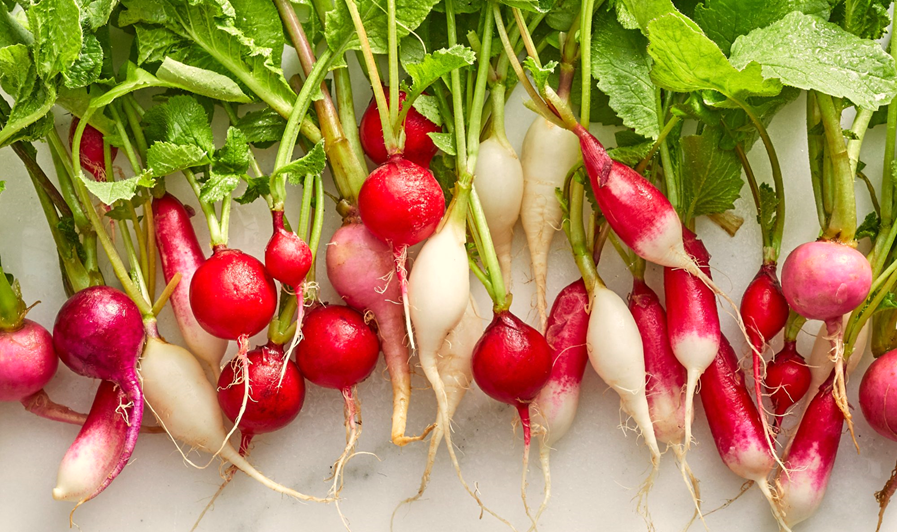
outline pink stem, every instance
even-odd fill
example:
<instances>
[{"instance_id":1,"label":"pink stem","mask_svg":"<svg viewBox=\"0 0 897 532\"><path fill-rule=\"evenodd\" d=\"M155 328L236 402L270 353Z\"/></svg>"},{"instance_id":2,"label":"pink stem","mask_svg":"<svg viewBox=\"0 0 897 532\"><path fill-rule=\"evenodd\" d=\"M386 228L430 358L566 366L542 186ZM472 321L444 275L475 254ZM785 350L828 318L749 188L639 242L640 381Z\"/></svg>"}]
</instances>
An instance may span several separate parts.
<instances>
[{"instance_id":1,"label":"pink stem","mask_svg":"<svg viewBox=\"0 0 897 532\"><path fill-rule=\"evenodd\" d=\"M20 401L26 411L30 412L40 417L55 421L77 425L83 425L86 421L87 415L72 410L51 400L46 391L42 389L29 396Z\"/></svg>"}]
</instances>

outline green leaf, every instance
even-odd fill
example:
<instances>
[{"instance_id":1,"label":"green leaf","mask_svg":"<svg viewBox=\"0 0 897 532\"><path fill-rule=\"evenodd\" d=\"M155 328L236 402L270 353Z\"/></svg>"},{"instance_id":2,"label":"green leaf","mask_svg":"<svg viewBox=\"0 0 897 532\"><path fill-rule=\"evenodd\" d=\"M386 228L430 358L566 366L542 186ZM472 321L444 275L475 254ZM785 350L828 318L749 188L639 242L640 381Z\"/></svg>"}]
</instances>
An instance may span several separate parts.
<instances>
[{"instance_id":1,"label":"green leaf","mask_svg":"<svg viewBox=\"0 0 897 532\"><path fill-rule=\"evenodd\" d=\"M875 312L893 309L897 308L897 296L892 292L888 292L881 301L878 306L875 310Z\"/></svg>"},{"instance_id":2,"label":"green leaf","mask_svg":"<svg viewBox=\"0 0 897 532\"><path fill-rule=\"evenodd\" d=\"M248 142L265 147L281 139L285 128L286 122L277 112L270 108L266 108L259 111L252 111L239 118L236 125L244 134Z\"/></svg>"},{"instance_id":3,"label":"green leaf","mask_svg":"<svg viewBox=\"0 0 897 532\"><path fill-rule=\"evenodd\" d=\"M31 44L32 40L32 36L30 32L22 26L20 22L14 15L3 13L0 17L0 47L3 47L15 44Z\"/></svg>"},{"instance_id":4,"label":"green leaf","mask_svg":"<svg viewBox=\"0 0 897 532\"><path fill-rule=\"evenodd\" d=\"M725 109L721 111L723 120L731 134L731 140L725 137L721 144L724 149L734 149L735 143L741 143L746 151L749 151L754 144L759 138L759 134L756 128L745 112L740 109ZM746 103L752 107L755 115L765 127L768 127L775 115L787 105L793 101L800 95L801 91L792 87L784 87L780 94L767 98L751 98Z\"/></svg>"},{"instance_id":5,"label":"green leaf","mask_svg":"<svg viewBox=\"0 0 897 532\"><path fill-rule=\"evenodd\" d=\"M69 88L75 88L84 87L93 83L100 77L102 71L104 55L102 46L94 34L85 34L82 45L79 57L70 67L63 71L63 75L65 82L65 86Z\"/></svg>"},{"instance_id":6,"label":"green leaf","mask_svg":"<svg viewBox=\"0 0 897 532\"><path fill-rule=\"evenodd\" d=\"M768 183L760 183L759 187L760 195L760 213L757 220L763 234L771 236L773 234L777 219L776 208L778 201L774 190Z\"/></svg>"},{"instance_id":7,"label":"green leaf","mask_svg":"<svg viewBox=\"0 0 897 532\"><path fill-rule=\"evenodd\" d=\"M432 159L430 169L440 186L446 199L447 204L450 202L454 192L454 187L457 176L455 165L455 158L446 154L440 154Z\"/></svg>"},{"instance_id":8,"label":"green leaf","mask_svg":"<svg viewBox=\"0 0 897 532\"><path fill-rule=\"evenodd\" d=\"M612 159L621 163L627 166L634 167L638 165L648 154L654 143L653 141L646 141L641 143L629 146L620 146L607 150L608 154Z\"/></svg>"},{"instance_id":9,"label":"green leaf","mask_svg":"<svg viewBox=\"0 0 897 532\"><path fill-rule=\"evenodd\" d=\"M236 189L241 180L240 175L234 174L220 174L212 172L208 180L201 185L200 200L207 203L213 203L222 200L230 195L232 191Z\"/></svg>"},{"instance_id":10,"label":"green leaf","mask_svg":"<svg viewBox=\"0 0 897 532\"><path fill-rule=\"evenodd\" d=\"M455 156L457 155L454 142L454 135L451 133L429 132L428 135L433 141L437 148L448 155Z\"/></svg>"},{"instance_id":11,"label":"green leaf","mask_svg":"<svg viewBox=\"0 0 897 532\"><path fill-rule=\"evenodd\" d=\"M119 4L119 0L80 0L81 8L81 17L82 25L86 26L89 30L95 32L101 27L107 24L113 11Z\"/></svg>"},{"instance_id":12,"label":"green leaf","mask_svg":"<svg viewBox=\"0 0 897 532\"><path fill-rule=\"evenodd\" d=\"M234 25L258 47L271 49L271 57L274 64L279 65L282 58L285 38L281 19L275 3L269 0L228 0L234 9Z\"/></svg>"},{"instance_id":13,"label":"green leaf","mask_svg":"<svg viewBox=\"0 0 897 532\"><path fill-rule=\"evenodd\" d=\"M44 79L49 79L64 71L78 59L82 48L82 31L80 23L80 9L75 0L41 0L29 8L27 12L29 27L34 37L33 52L38 71Z\"/></svg>"},{"instance_id":14,"label":"green leaf","mask_svg":"<svg viewBox=\"0 0 897 532\"><path fill-rule=\"evenodd\" d=\"M550 61L544 64L540 68L532 57L527 57L523 64L523 65L531 74L536 87L541 91L545 86L550 76L558 64L556 61Z\"/></svg>"},{"instance_id":15,"label":"green leaf","mask_svg":"<svg viewBox=\"0 0 897 532\"><path fill-rule=\"evenodd\" d=\"M426 54L420 62L414 63L408 63L403 65L406 71L412 79L411 92L420 93L433 83L454 70L473 64L476 56L472 49L461 45L456 45L450 48L437 50L431 54Z\"/></svg>"},{"instance_id":16,"label":"green leaf","mask_svg":"<svg viewBox=\"0 0 897 532\"><path fill-rule=\"evenodd\" d=\"M890 22L888 11L891 1L887 0L846 0L838 3L832 13L831 22L838 24L848 32L863 38L878 39L884 35Z\"/></svg>"},{"instance_id":17,"label":"green leaf","mask_svg":"<svg viewBox=\"0 0 897 532\"><path fill-rule=\"evenodd\" d=\"M164 141L180 145L193 145L198 147L206 154L212 154L214 150L214 143L212 131L206 111L194 97L183 95L170 98L166 103L151 108L144 116L145 130L148 142Z\"/></svg>"},{"instance_id":18,"label":"green leaf","mask_svg":"<svg viewBox=\"0 0 897 532\"><path fill-rule=\"evenodd\" d=\"M649 25L650 44L648 50L655 63L651 73L652 80L661 87L677 92L690 92L698 90L717 90L728 97L743 99L753 95L772 96L779 93L782 85L775 80L765 80L761 74L759 64L746 62L742 70L737 70L722 53L717 45L712 41L690 20L678 13L672 13L653 20Z\"/></svg>"},{"instance_id":19,"label":"green leaf","mask_svg":"<svg viewBox=\"0 0 897 532\"><path fill-rule=\"evenodd\" d=\"M91 99L88 111L92 112L109 104L120 97L143 88L158 87L176 88L186 90L186 89L178 85L162 81L155 76L144 70L138 67L129 61L123 67L126 79L105 93L97 97Z\"/></svg>"},{"instance_id":20,"label":"green leaf","mask_svg":"<svg viewBox=\"0 0 897 532\"><path fill-rule=\"evenodd\" d=\"M236 202L243 205L251 203L260 197L270 194L270 180L266 175L254 178L249 178L247 182L247 188L242 196L235 198Z\"/></svg>"},{"instance_id":21,"label":"green leaf","mask_svg":"<svg viewBox=\"0 0 897 532\"><path fill-rule=\"evenodd\" d=\"M762 65L762 73L765 78L805 90L816 90L835 97L846 97L860 107L874 109L892 99L897 92L897 69L892 58L877 43L859 38L845 31L838 26L795 11L769 27L756 30L736 41L732 49L732 64L736 66L757 63Z\"/></svg>"},{"instance_id":22,"label":"green leaf","mask_svg":"<svg viewBox=\"0 0 897 532\"><path fill-rule=\"evenodd\" d=\"M682 137L683 164L681 170L683 194L682 204L683 220L690 220L701 215L721 213L734 207L734 202L739 196L742 185L740 162L734 152L721 150L718 146L718 136L711 133Z\"/></svg>"},{"instance_id":23,"label":"green leaf","mask_svg":"<svg viewBox=\"0 0 897 532\"><path fill-rule=\"evenodd\" d=\"M326 157L323 145L323 141L320 141L304 156L278 169L271 177L273 178L285 174L287 175L289 182L295 185L299 185L303 183L307 175L317 176L322 173L326 164Z\"/></svg>"},{"instance_id":24,"label":"green leaf","mask_svg":"<svg viewBox=\"0 0 897 532\"><path fill-rule=\"evenodd\" d=\"M660 131L659 121L656 110L655 89L650 77L651 60L647 52L648 41L639 31L623 29L612 12L598 13L594 23L591 60L593 76L598 79L598 86L609 98L609 104L623 121L624 125L633 129L640 135L649 138L657 138Z\"/></svg>"},{"instance_id":25,"label":"green leaf","mask_svg":"<svg viewBox=\"0 0 897 532\"><path fill-rule=\"evenodd\" d=\"M137 46L137 64L142 65L146 63L155 63L163 61L174 50L182 44L182 37L166 28L158 26L149 26L139 25L135 27Z\"/></svg>"},{"instance_id":26,"label":"green leaf","mask_svg":"<svg viewBox=\"0 0 897 532\"><path fill-rule=\"evenodd\" d=\"M8 120L0 132L0 147L22 140L27 141L37 140L47 134L53 126L53 117L50 112L55 102L56 91L52 85L42 86L38 83L33 93L18 100L12 108Z\"/></svg>"},{"instance_id":27,"label":"green leaf","mask_svg":"<svg viewBox=\"0 0 897 532\"><path fill-rule=\"evenodd\" d=\"M387 33L388 24L385 4L376 0L354 0L374 54L387 54ZM347 41L347 49L360 49L360 44L345 0L336 0L336 8L327 12L325 26L325 38L331 50L336 51ZM439 0L396 0L396 19L397 37L401 39L417 28L424 20Z\"/></svg>"},{"instance_id":28,"label":"green leaf","mask_svg":"<svg viewBox=\"0 0 897 532\"><path fill-rule=\"evenodd\" d=\"M499 3L502 4L525 11L537 13L546 13L552 8L555 2L552 0L499 0Z\"/></svg>"},{"instance_id":29,"label":"green leaf","mask_svg":"<svg viewBox=\"0 0 897 532\"><path fill-rule=\"evenodd\" d=\"M99 182L85 176L83 172L80 173L81 179L87 189L103 203L107 205L111 205L120 200L128 200L134 197L137 191L138 186L143 187L153 187L154 181L145 174L122 180L110 182L103 181Z\"/></svg>"},{"instance_id":30,"label":"green leaf","mask_svg":"<svg viewBox=\"0 0 897 532\"><path fill-rule=\"evenodd\" d=\"M4 181L0 181L0 193L1 193L5 190L6 184L6 182Z\"/></svg>"},{"instance_id":31,"label":"green leaf","mask_svg":"<svg viewBox=\"0 0 897 532\"><path fill-rule=\"evenodd\" d=\"M753 29L766 27L793 11L798 11L824 19L828 19L831 9L830 0L708 0L703 4L696 5L694 20L712 40L716 42L725 55L729 55L732 44L739 36L749 34Z\"/></svg>"},{"instance_id":32,"label":"green leaf","mask_svg":"<svg viewBox=\"0 0 897 532\"><path fill-rule=\"evenodd\" d=\"M216 152L211 171L223 174L245 174L249 167L251 154L246 136L236 127L230 127L227 132L226 139L224 146Z\"/></svg>"},{"instance_id":33,"label":"green leaf","mask_svg":"<svg viewBox=\"0 0 897 532\"><path fill-rule=\"evenodd\" d=\"M572 24L579 16L581 4L581 0L558 0L554 7L550 10L545 19L545 21L549 27L557 31L568 31Z\"/></svg>"},{"instance_id":34,"label":"green leaf","mask_svg":"<svg viewBox=\"0 0 897 532\"><path fill-rule=\"evenodd\" d=\"M164 176L183 169L204 165L210 162L209 154L197 145L185 144L181 145L163 141L157 141L152 144L147 151L147 166L151 175L158 177Z\"/></svg>"},{"instance_id":35,"label":"green leaf","mask_svg":"<svg viewBox=\"0 0 897 532\"><path fill-rule=\"evenodd\" d=\"M426 118L438 126L443 126L443 119L438 106L438 101L436 97L424 94L422 94L416 98L412 104L414 109Z\"/></svg>"},{"instance_id":36,"label":"green leaf","mask_svg":"<svg viewBox=\"0 0 897 532\"><path fill-rule=\"evenodd\" d=\"M27 97L32 91L37 78L37 74L30 56L28 47L23 44L17 44L0 48L0 84L5 92L17 100Z\"/></svg>"},{"instance_id":37,"label":"green leaf","mask_svg":"<svg viewBox=\"0 0 897 532\"><path fill-rule=\"evenodd\" d=\"M671 0L618 0L618 5L623 5L628 13L634 18L640 28L646 33L650 32L649 24L653 20L664 15L671 13L679 13Z\"/></svg>"},{"instance_id":38,"label":"green leaf","mask_svg":"<svg viewBox=\"0 0 897 532\"><path fill-rule=\"evenodd\" d=\"M166 56L156 73L159 79L187 87L190 91L202 96L224 101L242 103L248 103L253 100L244 94L239 85L230 78L213 71L184 64Z\"/></svg>"},{"instance_id":39,"label":"green leaf","mask_svg":"<svg viewBox=\"0 0 897 532\"><path fill-rule=\"evenodd\" d=\"M867 237L874 242L879 232L881 221L878 215L874 212L870 212L865 218L864 220L857 229L855 237L857 241Z\"/></svg>"}]
</instances>

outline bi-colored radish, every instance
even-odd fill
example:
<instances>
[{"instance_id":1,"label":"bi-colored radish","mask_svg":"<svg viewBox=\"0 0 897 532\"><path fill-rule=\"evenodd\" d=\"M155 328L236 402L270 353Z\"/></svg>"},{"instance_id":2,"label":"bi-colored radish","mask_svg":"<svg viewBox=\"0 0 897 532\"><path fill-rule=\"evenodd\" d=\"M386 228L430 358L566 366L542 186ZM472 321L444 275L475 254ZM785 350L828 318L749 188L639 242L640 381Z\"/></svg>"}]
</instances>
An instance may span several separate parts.
<instances>
[{"instance_id":1,"label":"bi-colored radish","mask_svg":"<svg viewBox=\"0 0 897 532\"><path fill-rule=\"evenodd\" d=\"M92 126L88 124L85 128L80 143L80 159L82 168L92 174L97 181L106 181L106 169L103 143L104 139L103 134ZM80 121L77 117L72 117L69 132L69 143L71 143ZM111 149L111 159L114 160L119 149L113 146Z\"/></svg>"},{"instance_id":2,"label":"bi-colored radish","mask_svg":"<svg viewBox=\"0 0 897 532\"><path fill-rule=\"evenodd\" d=\"M441 132L441 128L413 108L408 111L404 124L404 131L405 139L403 155L406 159L426 168L438 151L437 147L428 134ZM362 117L359 127L360 142L365 153L376 165L383 165L389 158L384 140L382 125L378 112L376 99L372 98ZM407 94L403 91L399 91L399 109L401 109Z\"/></svg>"},{"instance_id":3,"label":"bi-colored radish","mask_svg":"<svg viewBox=\"0 0 897 532\"><path fill-rule=\"evenodd\" d=\"M475 172L477 190L504 278L505 287L510 293L511 265L511 246L514 234L514 227L520 214L524 188L523 170L519 159L511 146L497 136L493 136L480 143Z\"/></svg>"},{"instance_id":4,"label":"bi-colored radish","mask_svg":"<svg viewBox=\"0 0 897 532\"><path fill-rule=\"evenodd\" d=\"M766 375L762 383L770 397L774 410L775 419L774 423L775 427L779 427L784 416L793 404L803 399L810 387L811 381L811 372L804 359L797 351L796 341L786 339L782 349L775 356L766 367Z\"/></svg>"},{"instance_id":5,"label":"bi-colored radish","mask_svg":"<svg viewBox=\"0 0 897 532\"><path fill-rule=\"evenodd\" d=\"M167 193L161 197L153 200L153 211L156 243L166 284L179 272L182 278L171 294L170 301L180 332L189 350L208 366L216 380L220 372L221 362L228 345L227 340L213 335L198 324L190 304L190 288L194 274L206 260L190 221L191 212L175 197Z\"/></svg>"},{"instance_id":6,"label":"bi-colored radish","mask_svg":"<svg viewBox=\"0 0 897 532\"><path fill-rule=\"evenodd\" d=\"M122 389L122 400L115 408L118 415L123 416L128 426L120 452L113 446L92 450L105 458L93 461L98 471L109 463L116 464L110 469L104 469L107 475L97 475L98 484L91 487L67 485L63 482L71 477L62 477L53 492L55 498L68 500L74 498L81 504L101 493L117 476L126 465L136 443L142 419L144 395L139 382L136 367L145 339L144 325L139 309L124 293L106 286L98 286L85 289L71 297L59 311L54 327L53 340L56 352L65 364L76 373L82 376L110 381ZM107 443L101 438L74 442L72 452L86 453L90 444L102 446Z\"/></svg>"},{"instance_id":7,"label":"bi-colored radish","mask_svg":"<svg viewBox=\"0 0 897 532\"><path fill-rule=\"evenodd\" d=\"M548 254L554 233L561 228L563 213L556 196L556 189L563 188L566 176L581 157L579 143L575 135L541 117L536 117L527 131L521 152L521 163L523 172L524 186L520 215L521 223L526 235L537 292L537 305L543 330L547 323L547 311L546 286L548 266Z\"/></svg>"},{"instance_id":8,"label":"bi-colored radish","mask_svg":"<svg viewBox=\"0 0 897 532\"><path fill-rule=\"evenodd\" d=\"M866 371L859 388L859 401L864 417L873 429L882 436L893 441L897 441L897 410L894 406L897 402L897 397L891 394L897 382L897 350L892 350L875 359ZM877 532L881 527L883 516L892 496L897 489L897 478L893 473L880 492L874 494L880 505L880 509Z\"/></svg>"}]
</instances>

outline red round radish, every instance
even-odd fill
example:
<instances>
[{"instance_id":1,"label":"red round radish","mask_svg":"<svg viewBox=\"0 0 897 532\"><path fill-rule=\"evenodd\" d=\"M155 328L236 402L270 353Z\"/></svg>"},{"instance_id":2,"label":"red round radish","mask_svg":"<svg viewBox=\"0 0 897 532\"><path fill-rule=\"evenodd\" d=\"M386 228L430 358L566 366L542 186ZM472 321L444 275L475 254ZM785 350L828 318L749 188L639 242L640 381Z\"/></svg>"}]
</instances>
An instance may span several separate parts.
<instances>
[{"instance_id":1,"label":"red round radish","mask_svg":"<svg viewBox=\"0 0 897 532\"><path fill-rule=\"evenodd\" d=\"M88 124L85 128L81 138L80 147L80 160L82 168L91 173L97 181L105 181L106 177L105 160L103 146L103 134L92 126ZM69 131L69 143L71 144L80 120L73 116ZM119 150L115 147L111 147L111 159L114 160Z\"/></svg>"},{"instance_id":2,"label":"red round radish","mask_svg":"<svg viewBox=\"0 0 897 532\"><path fill-rule=\"evenodd\" d=\"M550 348L542 335L532 327L523 322L508 311L503 311L496 314L474 349L472 361L473 376L479 387L492 398L511 405L518 405L532 401L547 382L552 371L553 357Z\"/></svg>"},{"instance_id":3,"label":"red round radish","mask_svg":"<svg viewBox=\"0 0 897 532\"><path fill-rule=\"evenodd\" d=\"M445 198L441 188L429 170L400 156L393 157L373 171L363 185L358 197L358 211L363 223L376 236L382 240L393 245L396 249L417 244L432 234L441 220L445 210Z\"/></svg>"},{"instance_id":4,"label":"red round radish","mask_svg":"<svg viewBox=\"0 0 897 532\"><path fill-rule=\"evenodd\" d=\"M746 325L751 344L760 351L765 343L771 339L784 328L789 314L789 307L776 274L776 263L764 263L744 293L740 306L742 318Z\"/></svg>"},{"instance_id":5,"label":"red round radish","mask_svg":"<svg viewBox=\"0 0 897 532\"><path fill-rule=\"evenodd\" d=\"M312 263L312 254L309 245L301 238L293 232L285 230L283 223L283 211L272 211L274 230L265 250L265 267L272 277L284 284L293 287L299 286L304 282Z\"/></svg>"},{"instance_id":6,"label":"red round radish","mask_svg":"<svg viewBox=\"0 0 897 532\"><path fill-rule=\"evenodd\" d=\"M306 315L303 326L304 340L297 346L297 362L301 372L308 380L319 386L342 390L349 388L370 376L376 365L380 347L376 334L366 322L362 314L348 307L339 305L317 307Z\"/></svg>"},{"instance_id":7,"label":"red round radish","mask_svg":"<svg viewBox=\"0 0 897 532\"><path fill-rule=\"evenodd\" d=\"M21 401L42 389L54 376L58 367L58 359L53 348L53 340L49 332L40 325L26 318L18 329L7 331L0 330L0 401Z\"/></svg>"},{"instance_id":8,"label":"red round radish","mask_svg":"<svg viewBox=\"0 0 897 532\"><path fill-rule=\"evenodd\" d=\"M897 350L892 350L874 360L864 374L859 390L859 401L864 417L876 432L893 441L897 441L897 401ZM891 391L895 391L893 397Z\"/></svg>"},{"instance_id":9,"label":"red round radish","mask_svg":"<svg viewBox=\"0 0 897 532\"><path fill-rule=\"evenodd\" d=\"M190 303L197 321L208 332L221 338L236 340L244 336L251 336L263 330L273 316L277 306L277 291L274 281L261 263L253 257L238 250L221 246L216 248L213 255L195 272L190 289Z\"/></svg>"},{"instance_id":10,"label":"red round radish","mask_svg":"<svg viewBox=\"0 0 897 532\"><path fill-rule=\"evenodd\" d=\"M239 425L244 441L253 436L279 430L294 420L298 415L303 405L305 397L305 384L297 366L292 360L284 360L283 346L270 343L247 352L249 364L249 393L250 399L242 416ZM242 381L236 384L238 372L243 371L237 358L232 362L224 367L218 381L218 401L224 414L233 422L237 419L242 405L246 384ZM284 363L287 369L282 374Z\"/></svg>"},{"instance_id":11,"label":"red round radish","mask_svg":"<svg viewBox=\"0 0 897 532\"><path fill-rule=\"evenodd\" d=\"M408 113L404 123L405 141L403 156L409 160L423 167L428 167L432 159L439 150L427 133L441 132L441 128L418 112L415 108L411 108ZM359 128L359 134L362 147L366 155L377 165L382 165L389 157L385 145L382 126L376 101L373 97L370 103L362 117ZM401 111L406 95L405 91L399 91L399 107Z\"/></svg>"},{"instance_id":12,"label":"red round radish","mask_svg":"<svg viewBox=\"0 0 897 532\"><path fill-rule=\"evenodd\" d=\"M764 380L765 387L770 396L773 405L777 423L792 405L802 399L809 389L811 381L811 372L804 359L796 350L796 343L792 341L786 341L782 349L766 367L766 376Z\"/></svg>"},{"instance_id":13,"label":"red round radish","mask_svg":"<svg viewBox=\"0 0 897 532\"><path fill-rule=\"evenodd\" d=\"M856 308L866 297L870 291L872 280L871 266L865 256L850 246L833 241L816 241L800 245L789 255L784 264L782 274L784 296L793 309L806 318L826 321L838 318Z\"/></svg>"}]
</instances>

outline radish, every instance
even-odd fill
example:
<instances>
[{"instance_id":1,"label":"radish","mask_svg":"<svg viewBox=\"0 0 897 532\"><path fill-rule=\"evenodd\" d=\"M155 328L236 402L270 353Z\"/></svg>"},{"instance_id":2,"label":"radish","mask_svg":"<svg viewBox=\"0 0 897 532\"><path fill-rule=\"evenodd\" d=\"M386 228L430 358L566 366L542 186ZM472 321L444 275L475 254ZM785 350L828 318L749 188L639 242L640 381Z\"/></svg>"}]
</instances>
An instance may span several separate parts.
<instances>
[{"instance_id":1,"label":"radish","mask_svg":"<svg viewBox=\"0 0 897 532\"><path fill-rule=\"evenodd\" d=\"M96 181L107 181L104 151L104 138L103 134L92 126L88 124L85 128L80 143L80 158L82 168L92 174ZM80 122L79 118L73 116L71 122L69 130L69 141L70 145ZM119 149L113 146L111 149L111 159L114 160Z\"/></svg>"},{"instance_id":2,"label":"radish","mask_svg":"<svg viewBox=\"0 0 897 532\"><path fill-rule=\"evenodd\" d=\"M524 187L523 172L521 163L513 149L507 141L496 135L480 143L475 172L477 188L495 249L499 259L505 283L506 290L510 291L511 265L511 245L513 240L514 228L520 215Z\"/></svg>"},{"instance_id":3,"label":"radish","mask_svg":"<svg viewBox=\"0 0 897 532\"><path fill-rule=\"evenodd\" d=\"M545 338L551 350L554 361L549 379L533 402L533 423L542 433L540 440L540 459L545 480L545 495L535 518L537 522L551 497L550 484L550 449L570 430L578 408L581 383L588 360L586 341L589 318L588 310L589 296L583 280L578 279L560 291L553 304L548 319Z\"/></svg>"},{"instance_id":4,"label":"radish","mask_svg":"<svg viewBox=\"0 0 897 532\"><path fill-rule=\"evenodd\" d=\"M699 278L683 269L664 267L664 283L667 308L667 321L671 346L677 359L687 371L687 380L685 402L685 448L689 449L691 442L691 425L694 415L694 395L700 376L711 363L719 350L721 333L715 297L711 289ZM688 228L682 227L685 250L699 266L704 276L710 278L709 260L710 256L703 244Z\"/></svg>"},{"instance_id":5,"label":"radish","mask_svg":"<svg viewBox=\"0 0 897 532\"><path fill-rule=\"evenodd\" d=\"M394 444L402 446L421 439L433 429L432 424L419 436L414 437L404 436L411 393L411 376L408 351L403 342L405 334L403 307L397 303L402 296L397 282L388 282L394 270L394 259L388 246L378 239L361 223L347 223L335 232L326 250L327 274L332 286L348 305L361 312L372 312L376 320L379 337L392 384L393 396L392 439Z\"/></svg>"},{"instance_id":6,"label":"radish","mask_svg":"<svg viewBox=\"0 0 897 532\"><path fill-rule=\"evenodd\" d=\"M194 274L206 260L190 221L192 213L175 197L168 193L152 201L156 243L166 284L170 282L177 272L181 274L181 279L171 295L170 300L180 332L189 350L211 369L214 379L221 373L221 361L226 351L228 342L208 332L197 322L190 305L190 288Z\"/></svg>"},{"instance_id":7,"label":"radish","mask_svg":"<svg viewBox=\"0 0 897 532\"><path fill-rule=\"evenodd\" d=\"M274 279L291 288L295 295L298 312L296 323L296 330L291 344L283 359L288 359L292 351L301 339L301 325L303 321L305 308L305 280L313 264L314 256L310 247L299 235L285 229L283 210L271 210L273 222L273 233L265 249L265 265L266 269Z\"/></svg>"},{"instance_id":8,"label":"radish","mask_svg":"<svg viewBox=\"0 0 897 532\"><path fill-rule=\"evenodd\" d=\"M775 356L766 367L766 375L763 381L766 391L770 396L773 405L775 418L774 427L779 427L783 417L793 404L801 400L806 394L810 387L811 379L811 372L804 359L797 351L796 341L786 339L782 349Z\"/></svg>"},{"instance_id":9,"label":"radish","mask_svg":"<svg viewBox=\"0 0 897 532\"><path fill-rule=\"evenodd\" d=\"M776 476L776 484L779 498L778 505L783 516L785 526L790 527L803 521L810 517L822 501L833 468L839 445L844 419L836 400L833 388L835 375L834 371L810 402L797 430L788 445L785 461L785 469Z\"/></svg>"},{"instance_id":10,"label":"radish","mask_svg":"<svg viewBox=\"0 0 897 532\"><path fill-rule=\"evenodd\" d=\"M496 400L514 406L519 414L523 428L524 448L521 494L526 512L535 528L537 522L531 513L526 500L526 481L531 433L530 404L549 380L554 358L551 349L541 334L506 310L494 312L493 319L474 348L471 362L474 380L486 394ZM546 492L551 488L546 484Z\"/></svg>"},{"instance_id":11,"label":"radish","mask_svg":"<svg viewBox=\"0 0 897 532\"><path fill-rule=\"evenodd\" d=\"M85 289L71 297L59 311L54 327L53 340L56 352L65 364L76 373L82 376L110 381L122 389L122 400L116 407L117 414L123 417L128 426L121 449L106 446L105 438L76 440L70 452L94 452L98 484L89 487L83 485L75 486L67 484L71 477L63 475L53 494L56 499L78 500L80 505L102 492L116 477L126 465L136 443L142 419L144 398L138 378L136 364L145 340L144 328L139 309L124 293L106 286L98 286ZM110 470L104 469L107 464L115 464ZM91 443L101 448L89 450ZM106 475L98 475L101 468Z\"/></svg>"},{"instance_id":12,"label":"radish","mask_svg":"<svg viewBox=\"0 0 897 532\"><path fill-rule=\"evenodd\" d=\"M743 320L747 327L748 335L755 352L762 352L764 345L783 329L788 318L789 310L788 303L783 294L781 286L776 275L776 264L772 262L766 262L761 266L760 270L751 282L743 295L740 307L740 312Z\"/></svg>"},{"instance_id":13,"label":"radish","mask_svg":"<svg viewBox=\"0 0 897 532\"><path fill-rule=\"evenodd\" d=\"M410 161L422 167L427 168L438 150L435 144L428 134L441 132L442 128L425 117L412 107L407 113L404 124L405 141L404 145L403 156ZM376 99L372 98L362 117L359 127L359 134L362 147L365 153L376 165L383 165L389 158L385 144L382 124L379 115ZM402 109L406 96L405 91L399 91L399 110ZM389 89L384 86L384 91Z\"/></svg>"},{"instance_id":14,"label":"radish","mask_svg":"<svg viewBox=\"0 0 897 532\"><path fill-rule=\"evenodd\" d=\"M547 302L545 293L548 267L548 254L554 233L561 227L563 213L555 193L556 189L563 188L565 179L569 171L581 157L578 140L575 135L541 117L536 117L527 131L521 152L521 163L523 172L524 188L520 214L521 222L525 232L530 253L537 292L537 305L543 330L547 324Z\"/></svg>"},{"instance_id":15,"label":"radish","mask_svg":"<svg viewBox=\"0 0 897 532\"><path fill-rule=\"evenodd\" d=\"M0 401L20 401L24 403L28 398L38 393L54 376L58 367L58 359L53 348L53 340L49 332L39 324L27 319L21 319L17 328L7 328L0 319ZM0 270L1 282L6 278Z\"/></svg>"},{"instance_id":16,"label":"radish","mask_svg":"<svg viewBox=\"0 0 897 532\"><path fill-rule=\"evenodd\" d=\"M721 336L719 353L701 376L701 398L708 423L718 452L724 464L734 473L743 479L755 482L768 501L777 520L784 528L784 521L768 483L767 478L776 462L767 440L767 434L755 404L745 385L744 376L739 367L735 353L725 336Z\"/></svg>"},{"instance_id":17,"label":"radish","mask_svg":"<svg viewBox=\"0 0 897 532\"><path fill-rule=\"evenodd\" d=\"M893 441L897 441L897 433L893 430L897 425L894 406L896 400L890 395L895 379L895 363L897 363L897 350L892 350L875 359L864 374L859 390L859 401L864 417L873 429L884 437ZM897 486L893 473L880 492L875 494L880 506L878 525L876 532L880 529L884 513Z\"/></svg>"}]
</instances>

